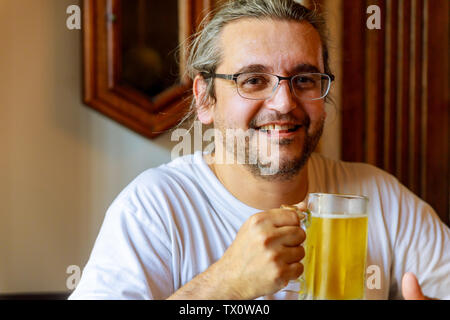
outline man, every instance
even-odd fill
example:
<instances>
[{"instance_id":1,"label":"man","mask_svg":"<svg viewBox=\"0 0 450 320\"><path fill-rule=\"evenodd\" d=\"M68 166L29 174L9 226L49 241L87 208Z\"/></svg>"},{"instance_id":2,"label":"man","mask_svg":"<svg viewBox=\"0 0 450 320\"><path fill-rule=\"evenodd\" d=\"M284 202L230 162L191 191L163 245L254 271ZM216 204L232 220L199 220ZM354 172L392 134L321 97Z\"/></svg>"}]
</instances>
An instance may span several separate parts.
<instances>
[{"instance_id":1,"label":"man","mask_svg":"<svg viewBox=\"0 0 450 320\"><path fill-rule=\"evenodd\" d=\"M305 235L296 212L289 209L279 209L281 205L302 203L310 192L360 194L370 197L368 253L367 264L379 267L381 285L374 289L366 288L366 299L426 299L425 295L436 298L450 298L450 231L438 218L433 209L397 182L394 177L369 165L332 161L312 153L321 135L325 117L324 101L333 77L329 70L323 18L291 0L243 0L231 2L216 14L194 41L189 61L188 71L193 79L194 106L199 120L204 124L213 124L216 131L215 149L211 154L196 153L143 173L122 191L110 207L81 280L71 299L297 299L295 281L302 273ZM247 143L242 155L238 151L236 139L223 139L230 132L236 137L244 131ZM233 161L222 161L230 155ZM245 161L236 161L241 155Z\"/></svg>"}]
</instances>

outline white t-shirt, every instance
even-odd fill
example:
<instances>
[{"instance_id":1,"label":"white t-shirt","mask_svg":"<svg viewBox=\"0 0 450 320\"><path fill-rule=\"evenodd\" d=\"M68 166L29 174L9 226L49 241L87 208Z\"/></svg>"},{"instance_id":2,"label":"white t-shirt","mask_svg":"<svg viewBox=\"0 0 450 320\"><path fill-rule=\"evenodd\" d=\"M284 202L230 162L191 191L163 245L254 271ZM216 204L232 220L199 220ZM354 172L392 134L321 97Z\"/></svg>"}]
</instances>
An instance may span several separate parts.
<instances>
[{"instance_id":1,"label":"white t-shirt","mask_svg":"<svg viewBox=\"0 0 450 320\"><path fill-rule=\"evenodd\" d=\"M122 191L108 209L101 229L88 262L83 271L81 280L69 299L165 299L220 258L232 242L242 224L252 215L260 211L248 206L237 199L221 184L198 151L192 155L177 158L169 163L143 172ZM366 288L366 299L401 299L401 280L404 273L410 271L416 274L426 296L450 299L450 229L442 223L431 207L412 193L389 174L371 165L330 160L318 154L313 154L308 162L309 192L343 193L369 196L369 221L367 266L372 266L380 271L381 282L372 282L372 289ZM281 291L274 295L261 297L265 299L298 299L298 294ZM296 282L291 282L287 289L298 290Z\"/></svg>"}]
</instances>

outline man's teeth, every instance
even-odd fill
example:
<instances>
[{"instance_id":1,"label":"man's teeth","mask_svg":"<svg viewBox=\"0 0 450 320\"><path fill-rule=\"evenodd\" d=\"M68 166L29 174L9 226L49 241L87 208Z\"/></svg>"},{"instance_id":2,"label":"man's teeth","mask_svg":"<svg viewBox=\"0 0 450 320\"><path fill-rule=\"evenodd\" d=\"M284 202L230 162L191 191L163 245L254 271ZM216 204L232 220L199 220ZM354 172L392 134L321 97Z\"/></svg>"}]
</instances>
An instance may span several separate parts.
<instances>
[{"instance_id":1,"label":"man's teeth","mask_svg":"<svg viewBox=\"0 0 450 320\"><path fill-rule=\"evenodd\" d=\"M296 128L298 126L294 125L281 125L272 124L268 125L265 125L260 127L259 129L262 130L291 130Z\"/></svg>"}]
</instances>

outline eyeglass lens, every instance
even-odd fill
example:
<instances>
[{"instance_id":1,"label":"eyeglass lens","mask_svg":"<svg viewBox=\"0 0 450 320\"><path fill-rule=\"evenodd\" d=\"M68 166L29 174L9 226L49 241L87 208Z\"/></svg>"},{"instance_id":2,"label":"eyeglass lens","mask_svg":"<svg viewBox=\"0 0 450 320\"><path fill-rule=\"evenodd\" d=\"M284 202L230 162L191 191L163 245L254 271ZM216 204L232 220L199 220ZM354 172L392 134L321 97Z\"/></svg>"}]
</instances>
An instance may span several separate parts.
<instances>
[{"instance_id":1,"label":"eyeglass lens","mask_svg":"<svg viewBox=\"0 0 450 320\"><path fill-rule=\"evenodd\" d=\"M273 95L279 84L279 80L277 76L264 73L243 73L238 76L236 80L238 92L242 97L250 99L268 99ZM301 74L294 76L291 80L291 87L297 97L301 99L312 100L323 98L328 92L330 82L328 76L316 73L309 73L307 74Z\"/></svg>"}]
</instances>

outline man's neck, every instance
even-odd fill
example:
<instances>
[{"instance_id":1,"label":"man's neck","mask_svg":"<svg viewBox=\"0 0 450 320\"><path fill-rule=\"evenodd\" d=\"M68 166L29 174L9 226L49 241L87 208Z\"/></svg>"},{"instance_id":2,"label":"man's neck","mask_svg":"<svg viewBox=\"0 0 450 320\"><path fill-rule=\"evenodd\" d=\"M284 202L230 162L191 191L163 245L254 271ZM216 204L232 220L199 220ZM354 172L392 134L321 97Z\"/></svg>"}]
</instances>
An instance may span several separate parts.
<instances>
[{"instance_id":1,"label":"man's neck","mask_svg":"<svg viewBox=\"0 0 450 320\"><path fill-rule=\"evenodd\" d=\"M247 169L243 165L237 164L217 164L213 162L210 155L205 155L207 162L209 166L219 180L232 195L242 202L251 207L263 210L267 210L275 208L279 208L282 204L286 204L290 205L295 204L304 200L306 196L308 188L308 183L307 164L294 176L288 180L283 181L263 179L255 176Z\"/></svg>"}]
</instances>

